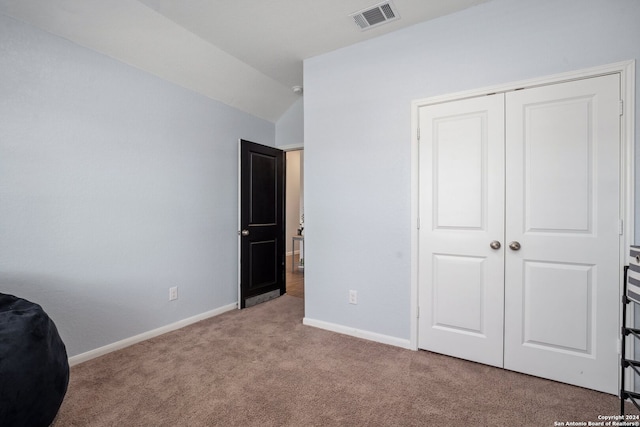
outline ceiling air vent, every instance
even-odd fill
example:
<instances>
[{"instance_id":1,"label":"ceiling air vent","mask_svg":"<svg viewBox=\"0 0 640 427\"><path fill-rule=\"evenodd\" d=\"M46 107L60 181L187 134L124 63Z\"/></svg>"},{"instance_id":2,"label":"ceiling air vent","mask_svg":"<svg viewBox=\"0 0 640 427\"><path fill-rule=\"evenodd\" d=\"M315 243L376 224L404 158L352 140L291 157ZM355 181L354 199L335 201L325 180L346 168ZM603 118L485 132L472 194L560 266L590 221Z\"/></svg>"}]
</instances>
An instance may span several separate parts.
<instances>
[{"instance_id":1,"label":"ceiling air vent","mask_svg":"<svg viewBox=\"0 0 640 427\"><path fill-rule=\"evenodd\" d=\"M354 13L350 15L361 30L365 30L400 18L391 2L387 1Z\"/></svg>"}]
</instances>

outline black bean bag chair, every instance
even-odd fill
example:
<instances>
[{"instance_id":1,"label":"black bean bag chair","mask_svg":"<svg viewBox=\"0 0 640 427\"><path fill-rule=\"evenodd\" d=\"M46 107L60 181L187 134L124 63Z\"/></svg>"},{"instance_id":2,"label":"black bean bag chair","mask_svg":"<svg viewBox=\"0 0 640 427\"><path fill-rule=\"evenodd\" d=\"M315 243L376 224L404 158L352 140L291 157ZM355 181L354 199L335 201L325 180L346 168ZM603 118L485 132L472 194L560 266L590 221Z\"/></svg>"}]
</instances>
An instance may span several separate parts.
<instances>
[{"instance_id":1,"label":"black bean bag chair","mask_svg":"<svg viewBox=\"0 0 640 427\"><path fill-rule=\"evenodd\" d=\"M0 427L30 427L49 426L57 414L67 389L69 377L69 368L66 350L54 323L39 305L17 297L0 293Z\"/></svg>"}]
</instances>

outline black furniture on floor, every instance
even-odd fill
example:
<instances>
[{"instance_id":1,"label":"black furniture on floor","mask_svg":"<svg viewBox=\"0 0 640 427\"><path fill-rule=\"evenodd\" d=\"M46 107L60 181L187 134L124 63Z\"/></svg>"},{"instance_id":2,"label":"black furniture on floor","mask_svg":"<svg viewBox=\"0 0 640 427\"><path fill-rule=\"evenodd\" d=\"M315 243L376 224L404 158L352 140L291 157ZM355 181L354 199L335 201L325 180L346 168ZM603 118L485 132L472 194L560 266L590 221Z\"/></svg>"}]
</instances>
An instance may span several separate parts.
<instances>
[{"instance_id":1,"label":"black furniture on floor","mask_svg":"<svg viewBox=\"0 0 640 427\"><path fill-rule=\"evenodd\" d=\"M69 368L66 349L54 323L39 305L14 296L0 293L0 426L9 427L27 426L31 427L48 426L52 423L60 407L67 389L69 378Z\"/></svg>"}]
</instances>

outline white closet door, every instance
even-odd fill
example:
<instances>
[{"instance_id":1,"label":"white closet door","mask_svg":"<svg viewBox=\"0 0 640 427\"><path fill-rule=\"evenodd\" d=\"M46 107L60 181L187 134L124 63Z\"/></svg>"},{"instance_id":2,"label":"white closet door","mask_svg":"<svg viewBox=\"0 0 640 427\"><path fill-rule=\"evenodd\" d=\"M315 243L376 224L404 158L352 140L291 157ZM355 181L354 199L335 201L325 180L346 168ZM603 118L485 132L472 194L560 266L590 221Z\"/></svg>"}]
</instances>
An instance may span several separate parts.
<instances>
[{"instance_id":1,"label":"white closet door","mask_svg":"<svg viewBox=\"0 0 640 427\"><path fill-rule=\"evenodd\" d=\"M505 353L504 368L611 393L617 393L618 374L619 264L619 162L620 157L619 112L620 86L618 74L511 92L506 95L506 155L507 175L506 188ZM508 244L513 241L520 243L520 250L509 249Z\"/></svg>"},{"instance_id":2,"label":"white closet door","mask_svg":"<svg viewBox=\"0 0 640 427\"><path fill-rule=\"evenodd\" d=\"M420 273L419 294L420 317L419 322L419 347L425 349L496 366L503 366L504 246L496 250L490 247L492 240L503 244L504 224L504 94L482 97L423 107L419 110L420 142L420 192L419 269Z\"/></svg>"}]
</instances>

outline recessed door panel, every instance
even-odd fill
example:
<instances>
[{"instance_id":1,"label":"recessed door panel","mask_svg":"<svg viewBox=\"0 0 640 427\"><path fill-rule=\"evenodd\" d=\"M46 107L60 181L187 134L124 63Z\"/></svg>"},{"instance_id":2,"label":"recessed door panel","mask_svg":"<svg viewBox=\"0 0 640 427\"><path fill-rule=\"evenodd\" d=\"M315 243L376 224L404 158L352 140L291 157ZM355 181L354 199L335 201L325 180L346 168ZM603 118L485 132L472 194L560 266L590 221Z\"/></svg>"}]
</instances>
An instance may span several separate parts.
<instances>
[{"instance_id":1,"label":"recessed door panel","mask_svg":"<svg viewBox=\"0 0 640 427\"><path fill-rule=\"evenodd\" d=\"M432 326L444 330L449 330L453 332L483 334L484 301L483 297L486 277L484 270L484 259L479 257L467 257L455 255L434 254L433 269L434 294L432 300L434 317ZM455 306L459 308L454 311L450 309Z\"/></svg>"},{"instance_id":2,"label":"recessed door panel","mask_svg":"<svg viewBox=\"0 0 640 427\"><path fill-rule=\"evenodd\" d=\"M542 347L550 351L568 352L580 355L592 355L592 346L595 317L593 299L594 287L593 278L594 266L541 262L525 262L523 285L524 289L522 317L523 331L523 345L533 347Z\"/></svg>"},{"instance_id":3,"label":"recessed door panel","mask_svg":"<svg viewBox=\"0 0 640 427\"><path fill-rule=\"evenodd\" d=\"M486 174L487 116L486 111L477 113L452 116L434 120L433 148L434 152L433 164L434 172L434 210L434 228L482 229L484 225L483 219L485 212L484 200L486 180L483 176Z\"/></svg>"},{"instance_id":4,"label":"recessed door panel","mask_svg":"<svg viewBox=\"0 0 640 427\"><path fill-rule=\"evenodd\" d=\"M250 164L250 192L249 223L252 225L271 225L276 223L278 208L278 188L276 176L278 169L278 165L279 157L272 155L266 155L262 153L249 152Z\"/></svg>"},{"instance_id":5,"label":"recessed door panel","mask_svg":"<svg viewBox=\"0 0 640 427\"><path fill-rule=\"evenodd\" d=\"M279 253L276 240L264 240L266 241L250 242L249 245L250 280L249 287L251 290L276 284L278 280L278 257Z\"/></svg>"},{"instance_id":6,"label":"recessed door panel","mask_svg":"<svg viewBox=\"0 0 640 427\"><path fill-rule=\"evenodd\" d=\"M594 126L593 117L593 96L563 99L524 105L523 119L526 123L523 140L525 181L523 191L526 196L525 201L526 231L531 232L592 233L594 176L593 163Z\"/></svg>"}]
</instances>

